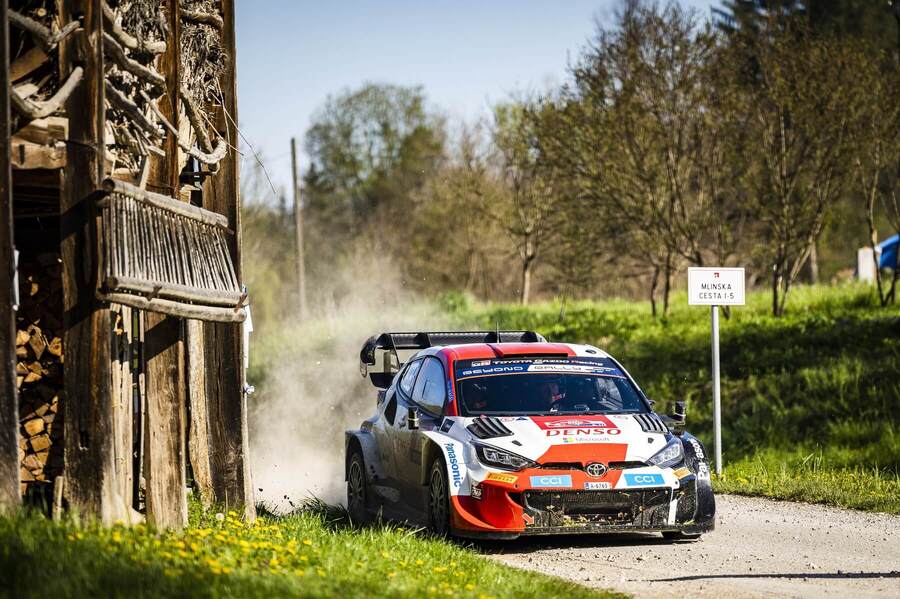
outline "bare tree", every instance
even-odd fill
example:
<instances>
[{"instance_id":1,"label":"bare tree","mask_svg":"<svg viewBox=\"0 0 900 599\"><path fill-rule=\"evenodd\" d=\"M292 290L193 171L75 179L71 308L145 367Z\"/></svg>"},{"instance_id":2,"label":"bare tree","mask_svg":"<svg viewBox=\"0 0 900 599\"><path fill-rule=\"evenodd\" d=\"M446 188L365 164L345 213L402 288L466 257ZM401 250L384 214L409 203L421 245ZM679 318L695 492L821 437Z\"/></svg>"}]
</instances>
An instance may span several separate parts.
<instances>
[{"instance_id":1,"label":"bare tree","mask_svg":"<svg viewBox=\"0 0 900 599\"><path fill-rule=\"evenodd\" d=\"M884 208L886 215L893 224L900 225L897 221L898 151L900 147L900 105L896 100L900 88L898 76L892 60L888 66L876 52L855 45L847 51L854 63L851 84L852 97L847 109L851 117L850 138L852 145L854 183L863 201L868 229L868 241L872 251L876 276L876 288L881 305L885 305L893 295L896 277L892 280L890 291L885 291L882 274L876 249L878 244L877 209L880 203Z\"/></svg>"},{"instance_id":2,"label":"bare tree","mask_svg":"<svg viewBox=\"0 0 900 599\"><path fill-rule=\"evenodd\" d=\"M546 245L558 232L558 218L557 205L559 199L546 166L539 161L536 146L536 129L525 115L525 107L521 104L503 104L495 107L494 142L497 150L502 179L506 186L505 201L492 204L489 209L516 247L520 259L521 277L519 290L520 302L524 305L530 302L534 268Z\"/></svg>"},{"instance_id":3,"label":"bare tree","mask_svg":"<svg viewBox=\"0 0 900 599\"><path fill-rule=\"evenodd\" d=\"M830 208L846 185L847 137L850 117L847 111L847 86L850 64L838 43L822 38L814 38L802 30L773 27L735 45L740 64L745 64L747 55L754 56L756 69L743 84L743 110L749 115L746 154L752 165L744 179L751 207L768 243L760 244L758 249L771 269L772 309L774 316L783 314L787 295L807 259L824 226Z\"/></svg>"}]
</instances>

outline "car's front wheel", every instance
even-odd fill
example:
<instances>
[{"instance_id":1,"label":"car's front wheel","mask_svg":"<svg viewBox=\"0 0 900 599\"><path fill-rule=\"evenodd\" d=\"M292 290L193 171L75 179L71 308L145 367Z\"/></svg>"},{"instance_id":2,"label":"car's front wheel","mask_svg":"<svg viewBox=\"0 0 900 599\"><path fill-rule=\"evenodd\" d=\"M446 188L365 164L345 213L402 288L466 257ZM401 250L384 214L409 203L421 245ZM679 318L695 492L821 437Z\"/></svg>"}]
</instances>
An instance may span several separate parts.
<instances>
[{"instance_id":1,"label":"car's front wheel","mask_svg":"<svg viewBox=\"0 0 900 599\"><path fill-rule=\"evenodd\" d=\"M370 517L367 504L368 497L367 496L368 491L365 472L363 457L358 451L354 451L350 458L348 465L347 480L347 509L352 523L359 525L364 525L370 523Z\"/></svg>"},{"instance_id":2,"label":"car's front wheel","mask_svg":"<svg viewBox=\"0 0 900 599\"><path fill-rule=\"evenodd\" d=\"M438 458L433 463L430 471L428 493L428 524L430 531L439 536L446 536L450 533L449 516L449 498L446 469L443 460Z\"/></svg>"}]
</instances>

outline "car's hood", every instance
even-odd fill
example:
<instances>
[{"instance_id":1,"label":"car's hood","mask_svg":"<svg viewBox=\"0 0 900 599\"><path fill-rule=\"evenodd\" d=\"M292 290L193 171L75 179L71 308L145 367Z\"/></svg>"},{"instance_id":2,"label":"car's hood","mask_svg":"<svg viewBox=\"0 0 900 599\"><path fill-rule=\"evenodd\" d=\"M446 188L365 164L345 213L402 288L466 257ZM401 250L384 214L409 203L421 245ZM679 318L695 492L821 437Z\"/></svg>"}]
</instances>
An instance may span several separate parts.
<instances>
[{"instance_id":1,"label":"car's hood","mask_svg":"<svg viewBox=\"0 0 900 599\"><path fill-rule=\"evenodd\" d=\"M517 417L512 416L494 417L459 418L460 429L455 434L465 436L469 442L492 446L512 452L542 464L550 463L603 461L644 462L665 446L668 430L655 414L634 415L580 415Z\"/></svg>"}]
</instances>

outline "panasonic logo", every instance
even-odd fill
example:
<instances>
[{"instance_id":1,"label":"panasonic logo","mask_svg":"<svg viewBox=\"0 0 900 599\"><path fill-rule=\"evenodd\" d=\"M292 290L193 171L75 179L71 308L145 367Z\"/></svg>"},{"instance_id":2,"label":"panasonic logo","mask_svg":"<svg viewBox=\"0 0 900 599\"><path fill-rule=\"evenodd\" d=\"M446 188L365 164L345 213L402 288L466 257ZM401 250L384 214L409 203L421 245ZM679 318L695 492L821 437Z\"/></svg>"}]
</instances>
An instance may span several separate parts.
<instances>
[{"instance_id":1,"label":"panasonic logo","mask_svg":"<svg viewBox=\"0 0 900 599\"><path fill-rule=\"evenodd\" d=\"M455 451L455 446L451 443L446 443L445 447L452 476L453 487L457 488L461 486L462 477L457 457Z\"/></svg>"}]
</instances>

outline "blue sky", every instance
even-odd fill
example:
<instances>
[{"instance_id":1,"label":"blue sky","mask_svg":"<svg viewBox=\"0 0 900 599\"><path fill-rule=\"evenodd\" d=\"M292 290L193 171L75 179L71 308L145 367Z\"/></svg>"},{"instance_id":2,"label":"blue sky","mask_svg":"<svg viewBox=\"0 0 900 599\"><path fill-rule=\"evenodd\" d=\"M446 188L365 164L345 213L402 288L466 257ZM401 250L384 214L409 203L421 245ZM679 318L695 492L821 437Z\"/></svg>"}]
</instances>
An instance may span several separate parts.
<instances>
[{"instance_id":1,"label":"blue sky","mask_svg":"<svg viewBox=\"0 0 900 599\"><path fill-rule=\"evenodd\" d=\"M239 121L242 133L261 154L276 187L289 188L290 176L289 139L295 135L301 147L301 169L309 163L302 151L302 138L315 111L329 96L370 81L423 86L432 108L443 111L450 119L474 120L485 114L491 104L516 92L541 90L565 80L567 61L575 57L594 29L594 21L609 22L619 0L458 0L454 2L443 0L237 0L237 34ZM718 0L681 0L707 16Z\"/></svg>"}]
</instances>

